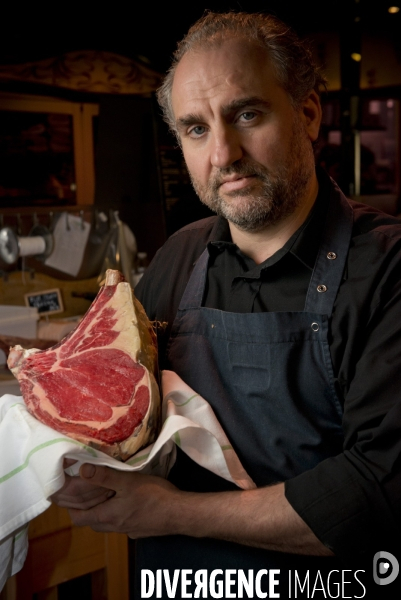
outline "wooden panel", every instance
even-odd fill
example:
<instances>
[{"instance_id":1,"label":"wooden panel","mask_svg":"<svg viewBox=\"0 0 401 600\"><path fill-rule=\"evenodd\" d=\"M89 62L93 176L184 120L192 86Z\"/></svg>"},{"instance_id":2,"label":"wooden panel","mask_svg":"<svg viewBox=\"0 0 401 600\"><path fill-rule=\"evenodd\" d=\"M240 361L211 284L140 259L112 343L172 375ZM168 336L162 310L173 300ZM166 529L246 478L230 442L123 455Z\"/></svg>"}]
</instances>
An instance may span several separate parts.
<instances>
[{"instance_id":1,"label":"wooden panel","mask_svg":"<svg viewBox=\"0 0 401 600\"><path fill-rule=\"evenodd\" d=\"M106 548L107 576L107 598L115 600L125 600L128 598L129 590L128 555L128 539L126 535L113 533L107 535Z\"/></svg>"},{"instance_id":2,"label":"wooden panel","mask_svg":"<svg viewBox=\"0 0 401 600\"><path fill-rule=\"evenodd\" d=\"M31 588L34 593L75 578L100 569L106 567L105 552L105 535L94 532L89 528L77 528L76 527L31 540L27 564L30 572L28 576L31 580Z\"/></svg>"},{"instance_id":3,"label":"wooden panel","mask_svg":"<svg viewBox=\"0 0 401 600\"><path fill-rule=\"evenodd\" d=\"M94 150L93 127L93 118L99 114L99 107L92 104L81 104L82 117L81 121L82 127L82 142L84 158L85 177L83 182L84 186L82 193L78 190L77 200L77 204L84 203L88 203L93 204L95 197L95 163Z\"/></svg>"},{"instance_id":4,"label":"wooden panel","mask_svg":"<svg viewBox=\"0 0 401 600\"><path fill-rule=\"evenodd\" d=\"M0 278L0 305L18 305L25 306L24 295L26 293L38 292L43 290L57 288L61 290L65 311L55 316L58 318L63 318L78 315L83 315L88 309L90 305L90 301L80 298L76 298L72 296L72 292L84 293L88 292L97 293L99 289L96 276L95 278L80 280L60 280L41 273L36 272L32 279L29 273L23 273L15 271L8 274L7 282Z\"/></svg>"},{"instance_id":5,"label":"wooden panel","mask_svg":"<svg viewBox=\"0 0 401 600\"><path fill-rule=\"evenodd\" d=\"M46 511L34 519L32 521L29 526L29 538L30 540L68 528L72 528L72 523L68 511L53 504L46 510Z\"/></svg>"},{"instance_id":6,"label":"wooden panel","mask_svg":"<svg viewBox=\"0 0 401 600\"><path fill-rule=\"evenodd\" d=\"M17 595L16 576L12 576L14 577L9 578L6 583L3 589L0 593L0 600L17 600Z\"/></svg>"},{"instance_id":7,"label":"wooden panel","mask_svg":"<svg viewBox=\"0 0 401 600\"><path fill-rule=\"evenodd\" d=\"M82 104L58 99L36 96L9 94L2 92L0 96L0 110L30 112L63 114L72 115L73 119L73 137L76 192L76 204L94 204L95 177L93 145L93 138L92 117L99 114L99 108L98 104L88 103Z\"/></svg>"},{"instance_id":8,"label":"wooden panel","mask_svg":"<svg viewBox=\"0 0 401 600\"><path fill-rule=\"evenodd\" d=\"M102 569L91 574L91 596L92 600L108 600L107 591L107 580L106 569ZM111 596L109 600L114 599L114 596ZM128 595L125 597L128 598Z\"/></svg>"},{"instance_id":9,"label":"wooden panel","mask_svg":"<svg viewBox=\"0 0 401 600\"><path fill-rule=\"evenodd\" d=\"M49 589L42 591L37 594L37 599L40 600L58 600L58 587L54 587Z\"/></svg>"},{"instance_id":10,"label":"wooden panel","mask_svg":"<svg viewBox=\"0 0 401 600\"><path fill-rule=\"evenodd\" d=\"M15 576L9 579L4 589L0 594L0 600L31 600L34 593L38 593L37 600L58 600L58 585L87 574L91 574L92 586L92 600L129 600L128 545L127 536L120 534L102 534L94 532L89 528L79 528L74 526L38 537L34 537L40 532L53 526L58 527L64 523L65 511L54 506L55 511L49 510L31 523L33 530L30 535L30 544L27 559L23 569ZM46 525L40 524L41 518L47 521Z\"/></svg>"}]
</instances>

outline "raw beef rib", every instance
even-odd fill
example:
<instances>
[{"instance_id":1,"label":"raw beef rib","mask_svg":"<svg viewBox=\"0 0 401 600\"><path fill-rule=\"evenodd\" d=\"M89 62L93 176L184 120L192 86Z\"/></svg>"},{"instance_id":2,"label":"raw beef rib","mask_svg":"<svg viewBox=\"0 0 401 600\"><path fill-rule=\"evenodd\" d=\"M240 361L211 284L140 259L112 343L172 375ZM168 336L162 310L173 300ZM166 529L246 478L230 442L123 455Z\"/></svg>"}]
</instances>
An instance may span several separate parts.
<instances>
[{"instance_id":1,"label":"raw beef rib","mask_svg":"<svg viewBox=\"0 0 401 600\"><path fill-rule=\"evenodd\" d=\"M118 271L107 270L105 284L77 328L56 345L46 350L31 349L26 351L19 345L11 349L7 364L18 380L27 408L37 419L56 430L119 459L125 460L155 437L159 420L160 398L157 382L157 352L154 332L142 306L135 297L129 285Z\"/></svg>"}]
</instances>

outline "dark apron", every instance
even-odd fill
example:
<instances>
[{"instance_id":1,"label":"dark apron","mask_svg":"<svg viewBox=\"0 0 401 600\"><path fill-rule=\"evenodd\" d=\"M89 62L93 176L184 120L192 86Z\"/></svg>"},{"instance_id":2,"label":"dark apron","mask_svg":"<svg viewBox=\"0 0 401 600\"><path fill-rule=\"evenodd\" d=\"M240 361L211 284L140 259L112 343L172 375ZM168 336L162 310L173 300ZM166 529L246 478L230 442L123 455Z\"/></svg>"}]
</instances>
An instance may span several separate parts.
<instances>
[{"instance_id":1,"label":"dark apron","mask_svg":"<svg viewBox=\"0 0 401 600\"><path fill-rule=\"evenodd\" d=\"M314 467L323 460L341 453L343 444L342 407L336 394L328 340L328 326L345 265L352 231L352 210L340 192L334 191L331 196L319 251L307 294L304 312L233 313L202 307L209 257L206 249L197 262L181 301L172 330L168 348L168 368L174 371L192 388L210 403L246 470L258 486L284 481ZM183 536L170 536L139 541L137 552L138 569L189 569L195 570L232 569L280 569L281 598L285 597L288 569L320 569L335 568L332 558L307 557L266 551L220 540L199 539ZM204 492L236 489L233 485L194 464L180 451L169 478L181 489Z\"/></svg>"}]
</instances>

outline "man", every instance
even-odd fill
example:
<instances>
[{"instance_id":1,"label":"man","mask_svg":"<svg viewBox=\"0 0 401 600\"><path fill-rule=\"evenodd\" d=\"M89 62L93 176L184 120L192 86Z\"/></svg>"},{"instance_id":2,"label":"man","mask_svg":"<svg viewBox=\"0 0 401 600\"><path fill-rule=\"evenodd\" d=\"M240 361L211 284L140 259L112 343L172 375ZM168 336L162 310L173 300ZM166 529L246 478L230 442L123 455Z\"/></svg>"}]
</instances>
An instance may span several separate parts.
<instances>
[{"instance_id":1,"label":"man","mask_svg":"<svg viewBox=\"0 0 401 600\"><path fill-rule=\"evenodd\" d=\"M261 589L291 598L292 572L320 574L319 587L328 585L322 573L348 573L349 585L342 581L343 598L353 589L356 597L365 597L367 582L353 567L353 558L372 560L375 551L392 550L400 527L400 405L397 391L401 376L399 348L401 228L396 219L348 202L325 174L316 175L312 145L317 138L321 117L319 93L324 81L303 44L283 24L266 15L208 14L191 29L176 52L176 60L158 96L168 122L176 133L198 197L220 215L190 225L174 235L155 258L136 291L150 318L168 322L167 332L160 344L161 367L174 370L211 404L257 489L241 492L198 467L180 452L169 480L85 466L81 472L82 481L69 480L54 500L70 509L74 522L102 531L121 531L138 540L138 570L177 569L280 570L279 587L268 588L267 575Z\"/></svg>"}]
</instances>

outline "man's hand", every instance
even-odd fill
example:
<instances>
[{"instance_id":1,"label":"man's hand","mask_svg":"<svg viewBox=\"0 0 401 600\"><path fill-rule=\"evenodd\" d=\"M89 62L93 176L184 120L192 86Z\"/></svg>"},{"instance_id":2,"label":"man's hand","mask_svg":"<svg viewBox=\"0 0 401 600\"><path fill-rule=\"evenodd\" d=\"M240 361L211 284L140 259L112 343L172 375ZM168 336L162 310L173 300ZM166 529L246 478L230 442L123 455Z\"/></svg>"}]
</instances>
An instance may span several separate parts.
<instances>
[{"instance_id":1,"label":"man's hand","mask_svg":"<svg viewBox=\"0 0 401 600\"><path fill-rule=\"evenodd\" d=\"M146 537L171 533L168 518L168 508L173 496L180 493L174 486L167 481L159 477L149 476L133 472L122 472L109 468L87 464L80 467L80 482L83 487L84 494L90 494L90 490L86 493L87 485L93 489L93 498L96 497L97 490L102 490L110 496L107 502L102 501L94 505L86 507L84 502L80 507L78 502L71 506L69 511L74 524L81 526L89 526L96 531L103 532L116 532L125 533L134 538Z\"/></svg>"},{"instance_id":2,"label":"man's hand","mask_svg":"<svg viewBox=\"0 0 401 600\"><path fill-rule=\"evenodd\" d=\"M105 501L113 496L114 492L111 490L91 484L77 476L70 476L66 474L64 486L49 498L50 500L61 507L69 509L76 509L87 510ZM63 467L66 468L73 465L76 461L71 459L65 459Z\"/></svg>"}]
</instances>

